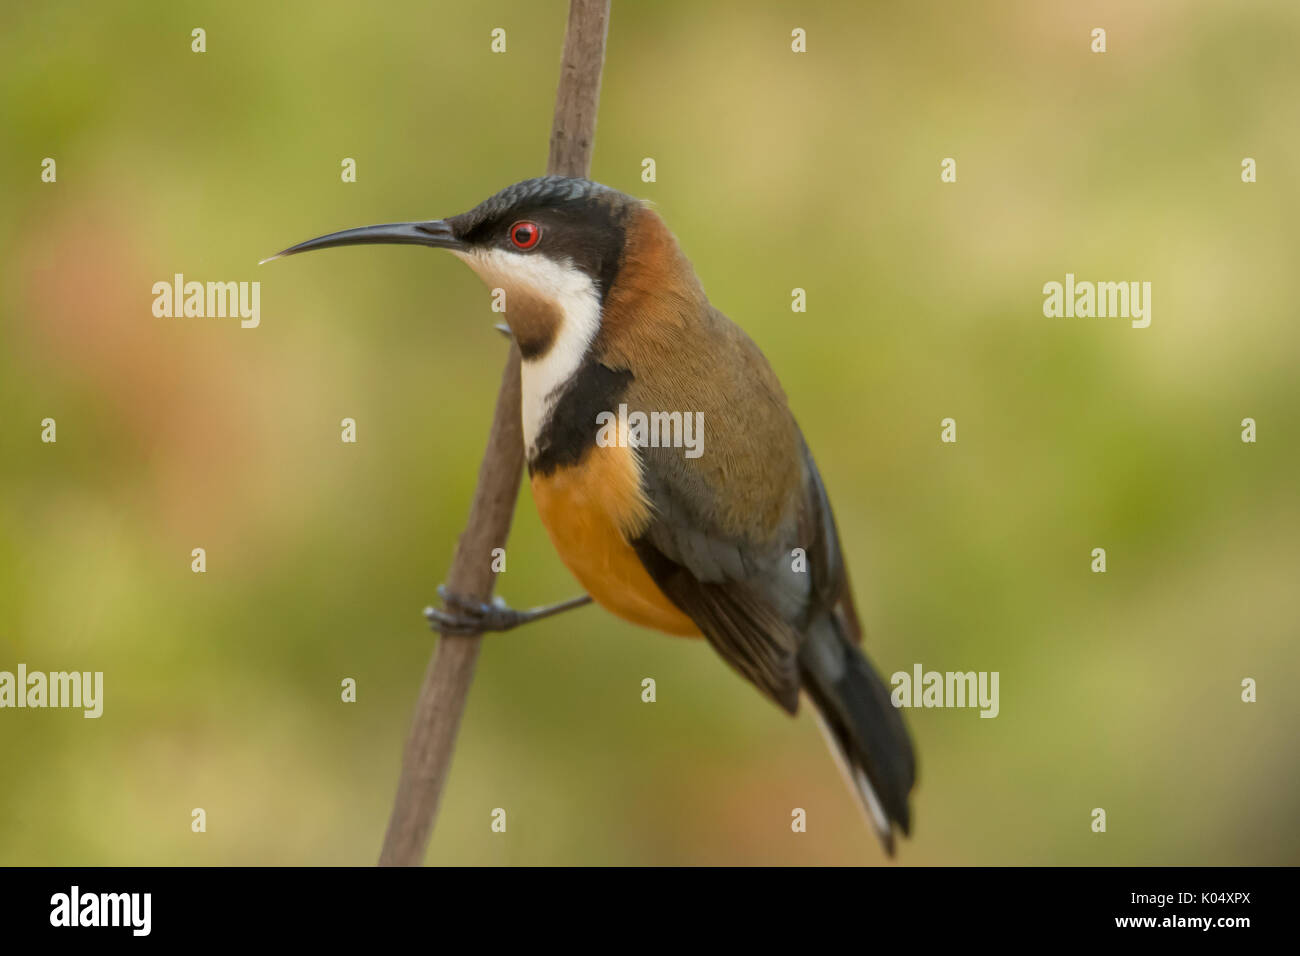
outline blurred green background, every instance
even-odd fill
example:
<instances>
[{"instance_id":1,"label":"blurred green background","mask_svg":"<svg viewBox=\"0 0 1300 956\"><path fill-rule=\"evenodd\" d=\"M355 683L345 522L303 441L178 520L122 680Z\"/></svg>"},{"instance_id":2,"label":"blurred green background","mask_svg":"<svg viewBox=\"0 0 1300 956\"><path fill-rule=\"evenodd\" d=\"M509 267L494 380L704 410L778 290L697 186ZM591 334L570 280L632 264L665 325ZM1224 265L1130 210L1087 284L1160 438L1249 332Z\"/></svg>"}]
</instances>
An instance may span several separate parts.
<instances>
[{"instance_id":1,"label":"blurred green background","mask_svg":"<svg viewBox=\"0 0 1300 956\"><path fill-rule=\"evenodd\" d=\"M880 669L999 670L1002 715L989 721L972 710L909 711L921 772L903 863L1223 864L1300 862L1296 755L1300 534L1296 295L1300 9L1294 2L1003 3L616 3L611 24L593 178L653 200L684 245L715 304L750 331L781 376L834 500L872 656ZM377 858L417 690L434 641L419 614L445 573L467 511L505 352L484 287L454 258L422 249L358 248L256 266L284 245L341 227L452 214L544 168L566 7L562 2L58 3L5 6L0 15L3 210L0 232L0 669L103 670L106 711L97 722L72 711L0 710L0 864L369 864ZM591 608L486 641L429 860L456 863L872 863L883 859L806 713L791 721L727 669L704 644L643 631ZM155 319L150 286L179 272L199 281L261 280L261 328L244 331L234 319ZM521 607L575 594L524 489L498 592ZM1043 318L1041 286L1069 272L1083 279L1152 281L1153 322ZM939 420L956 418L959 443L939 443ZM1091 548L1107 548L1109 573L1089 572ZM358 420L358 444L339 442L342 417ZM1109 53L1088 51L1094 26L1107 28ZM1259 681L1259 703L1240 702L1241 678ZM940 184L939 162L957 158L958 183ZM809 811L808 833L790 832L791 807ZM791 28L807 29L808 54L790 53ZM1259 183L1240 182L1242 157L1258 160ZM507 29L507 54L488 51L492 28ZM1090 832L1091 808L1108 810L1108 833ZM58 444L39 442L44 417L58 420ZM793 287L808 290L808 314L791 314ZM1245 416L1258 420L1258 444L1239 441ZM507 835L489 831L494 807L508 810ZM358 183L340 182L342 158L358 160ZM340 702L342 678L357 679L358 703ZM207 810L207 833L190 833L191 808ZM192 548L207 548L208 572L190 572ZM191 28L207 29L207 53L191 53ZM640 702L645 676L658 680L658 703ZM57 184L39 181L45 156L57 159ZM640 181L642 158L657 160L658 182Z\"/></svg>"}]
</instances>

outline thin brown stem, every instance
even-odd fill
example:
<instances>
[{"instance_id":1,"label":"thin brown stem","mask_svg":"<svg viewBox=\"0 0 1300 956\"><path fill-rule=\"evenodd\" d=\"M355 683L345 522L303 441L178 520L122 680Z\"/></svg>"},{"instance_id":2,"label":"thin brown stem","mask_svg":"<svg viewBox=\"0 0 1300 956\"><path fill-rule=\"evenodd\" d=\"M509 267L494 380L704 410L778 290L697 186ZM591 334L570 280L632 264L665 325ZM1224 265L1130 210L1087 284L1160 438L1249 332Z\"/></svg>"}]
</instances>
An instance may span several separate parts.
<instances>
[{"instance_id":1,"label":"thin brown stem","mask_svg":"<svg viewBox=\"0 0 1300 956\"><path fill-rule=\"evenodd\" d=\"M419 865L423 860L433 828L480 649L481 636L453 636L441 635L423 680L404 754L402 771L379 862L383 865ZM519 490L524 461L520 409L520 355L512 341L466 527L446 578L449 591L473 599L488 601L493 590L492 551L506 544ZM589 173L609 17L609 0L571 0L549 150L548 173L583 177Z\"/></svg>"}]
</instances>

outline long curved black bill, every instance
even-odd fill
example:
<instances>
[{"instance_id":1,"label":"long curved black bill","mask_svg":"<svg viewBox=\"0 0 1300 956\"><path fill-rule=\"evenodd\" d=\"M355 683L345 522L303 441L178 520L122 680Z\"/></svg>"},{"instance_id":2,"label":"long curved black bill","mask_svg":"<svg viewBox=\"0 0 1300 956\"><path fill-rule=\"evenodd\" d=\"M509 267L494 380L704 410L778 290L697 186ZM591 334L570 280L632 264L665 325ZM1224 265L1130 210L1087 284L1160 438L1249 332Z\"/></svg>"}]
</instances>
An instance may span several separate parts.
<instances>
[{"instance_id":1,"label":"long curved black bill","mask_svg":"<svg viewBox=\"0 0 1300 956\"><path fill-rule=\"evenodd\" d=\"M322 236L299 243L263 260L259 264L298 253L334 247L370 244L410 244L449 249L463 249L464 245L456 236L445 219L420 222L393 223L354 228Z\"/></svg>"}]
</instances>

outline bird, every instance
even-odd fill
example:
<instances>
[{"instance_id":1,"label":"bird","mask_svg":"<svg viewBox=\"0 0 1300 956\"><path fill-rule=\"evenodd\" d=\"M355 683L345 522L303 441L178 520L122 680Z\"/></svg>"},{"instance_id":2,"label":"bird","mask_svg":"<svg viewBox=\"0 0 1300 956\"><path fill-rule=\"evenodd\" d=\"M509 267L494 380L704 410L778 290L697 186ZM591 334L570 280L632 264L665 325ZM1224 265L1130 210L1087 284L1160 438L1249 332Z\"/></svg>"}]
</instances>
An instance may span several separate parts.
<instances>
[{"instance_id":1,"label":"bird","mask_svg":"<svg viewBox=\"0 0 1300 956\"><path fill-rule=\"evenodd\" d=\"M890 857L895 853L895 831L909 836L916 760L908 730L885 684L861 650L862 634L834 517L821 475L772 367L750 336L712 305L678 241L651 203L585 178L546 176L512 184L466 212L446 218L350 228L299 243L266 260L334 247L367 244L407 244L449 250L494 290L504 290L506 326L520 353L522 431L532 495L542 522L561 560L587 592L578 598L528 610L513 610L498 597L490 605L439 589L444 605L424 613L443 634L505 630L593 602L629 622L673 635L702 637L726 663L790 716L807 700L866 819ZM672 422L674 413L703 424L695 455L628 422Z\"/></svg>"}]
</instances>

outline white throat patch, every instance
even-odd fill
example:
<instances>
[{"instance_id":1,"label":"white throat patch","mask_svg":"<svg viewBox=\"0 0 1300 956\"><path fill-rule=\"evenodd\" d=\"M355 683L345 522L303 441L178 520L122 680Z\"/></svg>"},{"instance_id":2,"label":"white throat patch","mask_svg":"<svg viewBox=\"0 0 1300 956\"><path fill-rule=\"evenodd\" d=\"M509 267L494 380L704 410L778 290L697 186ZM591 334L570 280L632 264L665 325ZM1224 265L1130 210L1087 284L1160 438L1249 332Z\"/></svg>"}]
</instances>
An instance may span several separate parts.
<instances>
[{"instance_id":1,"label":"white throat patch","mask_svg":"<svg viewBox=\"0 0 1300 956\"><path fill-rule=\"evenodd\" d=\"M561 389L577 371L599 328L600 320L600 302L594 281L576 266L556 262L540 254L527 255L500 249L482 249L471 252L453 252L476 272L490 288L504 288L506 292L506 315L510 314L509 289L523 286L533 295L555 304L561 316L561 323L549 349L542 356L522 361L521 373L523 438L529 456L535 451L537 438L550 416Z\"/></svg>"}]
</instances>

